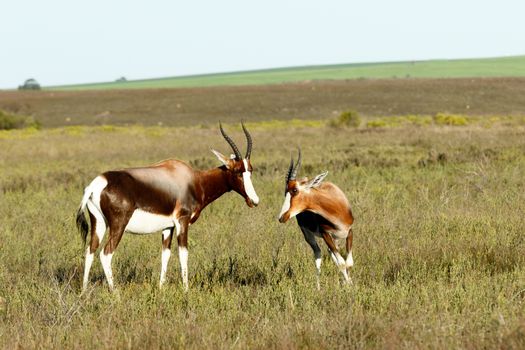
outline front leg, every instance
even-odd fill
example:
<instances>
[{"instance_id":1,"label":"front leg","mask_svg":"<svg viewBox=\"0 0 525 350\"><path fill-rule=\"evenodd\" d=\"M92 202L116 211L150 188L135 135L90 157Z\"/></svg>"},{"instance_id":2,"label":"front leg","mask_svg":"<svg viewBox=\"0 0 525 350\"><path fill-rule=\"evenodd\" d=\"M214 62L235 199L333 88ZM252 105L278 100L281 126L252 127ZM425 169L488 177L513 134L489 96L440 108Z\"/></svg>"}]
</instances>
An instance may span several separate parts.
<instances>
[{"instance_id":1,"label":"front leg","mask_svg":"<svg viewBox=\"0 0 525 350\"><path fill-rule=\"evenodd\" d=\"M352 228L350 227L346 241L346 247L347 253L346 264L347 268L353 267L354 263L352 253L353 233Z\"/></svg>"},{"instance_id":2,"label":"front leg","mask_svg":"<svg viewBox=\"0 0 525 350\"><path fill-rule=\"evenodd\" d=\"M339 252L337 246L334 241L330 234L324 231L322 234L323 239L327 245L331 255L332 259L343 275L345 284L352 283L348 275L346 266L346 262Z\"/></svg>"},{"instance_id":3,"label":"front leg","mask_svg":"<svg viewBox=\"0 0 525 350\"><path fill-rule=\"evenodd\" d=\"M316 275L317 289L320 290L320 276L322 259L321 250L316 242L314 233L313 233L306 228L302 226L300 226L301 230L303 233L305 239L312 249L314 254L316 269Z\"/></svg>"},{"instance_id":4,"label":"front leg","mask_svg":"<svg viewBox=\"0 0 525 350\"><path fill-rule=\"evenodd\" d=\"M181 271L182 280L184 289L186 292L188 289L188 251L188 237L189 217L181 217L176 220L177 236L178 248Z\"/></svg>"}]
</instances>

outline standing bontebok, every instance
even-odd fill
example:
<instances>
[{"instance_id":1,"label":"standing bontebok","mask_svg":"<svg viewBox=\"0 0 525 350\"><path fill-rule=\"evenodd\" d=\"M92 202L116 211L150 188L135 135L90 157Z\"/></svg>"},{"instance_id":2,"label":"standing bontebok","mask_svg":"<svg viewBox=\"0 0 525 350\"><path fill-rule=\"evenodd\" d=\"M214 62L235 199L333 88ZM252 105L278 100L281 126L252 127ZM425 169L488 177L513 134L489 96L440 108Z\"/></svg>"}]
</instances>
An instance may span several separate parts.
<instances>
[{"instance_id":1,"label":"standing bontebok","mask_svg":"<svg viewBox=\"0 0 525 350\"><path fill-rule=\"evenodd\" d=\"M86 187L76 218L78 228L85 244L89 227L84 212L87 207L91 226L91 238L86 252L83 290L87 288L89 274L95 252L102 241L107 228L109 228L109 238L100 254L100 258L110 290L114 288L111 264L112 256L125 231L138 234L146 234L162 231L162 251L160 279L160 287L165 282L167 266L171 253L171 245L174 229L176 229L179 257L184 288L188 289L187 251L188 227L198 219L202 210L225 193L233 190L244 197L248 206L253 207L260 203L251 180L252 168L250 161L252 146L252 139L244 124L241 124L247 140L246 156L242 157L238 148L220 125L220 131L235 153L229 158L216 151L211 150L224 165L207 171L198 171L181 161L171 159L150 166L111 171L106 172L98 176Z\"/></svg>"},{"instance_id":2,"label":"standing bontebok","mask_svg":"<svg viewBox=\"0 0 525 350\"><path fill-rule=\"evenodd\" d=\"M315 237L321 237L328 246L328 250L333 260L343 275L345 283L351 283L348 273L348 268L353 266L352 249L352 241L353 237L352 226L354 220L349 203L344 193L335 185L329 182L323 182L328 172L323 173L310 180L306 178L296 181L297 172L301 163L301 152L299 148L298 160L294 167L293 157L292 157L286 179L285 198L279 218L280 223L284 223L295 216L307 242L313 250L317 272L317 288L320 288L319 278L321 266L321 250L318 245ZM346 239L346 249L348 254L346 260L341 255L338 250L337 243Z\"/></svg>"}]
</instances>

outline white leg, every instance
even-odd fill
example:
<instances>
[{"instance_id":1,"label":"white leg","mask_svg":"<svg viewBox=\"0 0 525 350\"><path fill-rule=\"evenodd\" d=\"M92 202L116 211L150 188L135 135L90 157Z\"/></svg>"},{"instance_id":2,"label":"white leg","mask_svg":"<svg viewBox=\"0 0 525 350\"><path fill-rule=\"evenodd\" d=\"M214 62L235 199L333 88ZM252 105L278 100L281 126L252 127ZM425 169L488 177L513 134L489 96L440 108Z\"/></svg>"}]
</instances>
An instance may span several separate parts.
<instances>
[{"instance_id":1,"label":"white leg","mask_svg":"<svg viewBox=\"0 0 525 350\"><path fill-rule=\"evenodd\" d=\"M317 289L320 290L320 278L321 266L322 260L320 256L315 258L316 271L316 275Z\"/></svg>"},{"instance_id":2,"label":"white leg","mask_svg":"<svg viewBox=\"0 0 525 350\"><path fill-rule=\"evenodd\" d=\"M166 279L167 267L171 254L171 250L168 248L163 248L162 253L162 262L160 280L160 288L165 283Z\"/></svg>"},{"instance_id":3,"label":"white leg","mask_svg":"<svg viewBox=\"0 0 525 350\"><path fill-rule=\"evenodd\" d=\"M94 253L90 253L90 247L87 247L86 251L85 260L85 265L83 282L83 286L82 291L84 291L87 289L89 277L90 268L91 268L94 258Z\"/></svg>"},{"instance_id":4,"label":"white leg","mask_svg":"<svg viewBox=\"0 0 525 350\"><path fill-rule=\"evenodd\" d=\"M331 258L336 265L337 263L337 259L331 250L328 249L328 252Z\"/></svg>"},{"instance_id":5,"label":"white leg","mask_svg":"<svg viewBox=\"0 0 525 350\"><path fill-rule=\"evenodd\" d=\"M351 250L348 254L347 258L346 259L346 267L348 268L353 267L354 263L353 256L352 257L352 252Z\"/></svg>"},{"instance_id":6,"label":"white leg","mask_svg":"<svg viewBox=\"0 0 525 350\"><path fill-rule=\"evenodd\" d=\"M335 253L330 250L329 251L332 258L332 259L343 275L345 284L351 283L351 281L349 278L346 267L346 263L342 256L341 256L339 252L335 252Z\"/></svg>"},{"instance_id":7,"label":"white leg","mask_svg":"<svg viewBox=\"0 0 525 350\"><path fill-rule=\"evenodd\" d=\"M352 252L350 251L346 259L346 267L345 271L348 277L348 282L349 284L353 284L352 280L348 275L348 269L352 267L353 267L354 263L352 255Z\"/></svg>"},{"instance_id":8,"label":"white leg","mask_svg":"<svg viewBox=\"0 0 525 350\"><path fill-rule=\"evenodd\" d=\"M112 257L113 253L110 253L106 255L105 256L104 251L103 249L100 253L100 258L105 274L110 290L113 291L114 288L112 271L111 264Z\"/></svg>"},{"instance_id":9,"label":"white leg","mask_svg":"<svg viewBox=\"0 0 525 350\"><path fill-rule=\"evenodd\" d=\"M184 288L187 292L188 288L188 269L187 265L188 259L188 251L186 247L180 246L178 248L179 253L179 257L181 269L181 274Z\"/></svg>"},{"instance_id":10,"label":"white leg","mask_svg":"<svg viewBox=\"0 0 525 350\"><path fill-rule=\"evenodd\" d=\"M301 230L302 231L305 238L305 239L312 249L314 254L316 269L316 281L317 289L320 290L320 276L322 259L320 258L322 257L321 250L316 242L314 233L310 231L306 228L302 226L300 226Z\"/></svg>"},{"instance_id":11,"label":"white leg","mask_svg":"<svg viewBox=\"0 0 525 350\"><path fill-rule=\"evenodd\" d=\"M348 269L352 267L353 267L354 263L352 252L353 235L353 231L351 227L350 226L348 233L348 235L346 239L346 248L347 254L348 254L345 262L347 275L348 273ZM348 280L351 285L352 281L350 277Z\"/></svg>"},{"instance_id":12,"label":"white leg","mask_svg":"<svg viewBox=\"0 0 525 350\"><path fill-rule=\"evenodd\" d=\"M347 271L346 266L343 266L345 267L340 270L343 275L344 279L344 283L347 284L352 284L352 282L349 276Z\"/></svg>"}]
</instances>

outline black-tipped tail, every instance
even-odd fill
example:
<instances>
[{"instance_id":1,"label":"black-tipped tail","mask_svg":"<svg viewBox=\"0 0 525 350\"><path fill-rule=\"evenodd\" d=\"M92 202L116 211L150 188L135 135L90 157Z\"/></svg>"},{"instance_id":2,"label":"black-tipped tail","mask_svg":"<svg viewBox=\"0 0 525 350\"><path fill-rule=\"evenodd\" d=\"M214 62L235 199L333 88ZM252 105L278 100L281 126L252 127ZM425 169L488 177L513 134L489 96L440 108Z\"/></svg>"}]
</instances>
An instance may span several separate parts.
<instances>
[{"instance_id":1,"label":"black-tipped tail","mask_svg":"<svg viewBox=\"0 0 525 350\"><path fill-rule=\"evenodd\" d=\"M79 231L84 245L86 244L87 234L88 234L89 226L84 213L84 208L80 207L76 215L76 222L77 228Z\"/></svg>"}]
</instances>

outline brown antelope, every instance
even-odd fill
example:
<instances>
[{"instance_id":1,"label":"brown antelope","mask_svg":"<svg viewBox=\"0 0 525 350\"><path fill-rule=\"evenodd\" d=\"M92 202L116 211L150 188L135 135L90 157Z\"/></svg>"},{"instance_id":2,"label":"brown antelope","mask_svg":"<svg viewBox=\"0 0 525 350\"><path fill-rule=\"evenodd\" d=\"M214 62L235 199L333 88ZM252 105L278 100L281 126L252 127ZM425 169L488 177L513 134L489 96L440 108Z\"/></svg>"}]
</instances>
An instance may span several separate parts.
<instances>
[{"instance_id":1,"label":"brown antelope","mask_svg":"<svg viewBox=\"0 0 525 350\"><path fill-rule=\"evenodd\" d=\"M202 210L225 193L233 190L243 196L249 207L258 206L259 200L251 181L252 167L250 161L252 146L252 139L247 129L241 124L247 140L246 156L242 157L235 143L225 132L220 123L220 131L235 153L228 157L212 149L212 151L223 165L219 167L204 171L195 170L182 161L171 159L150 166L111 171L106 172L96 177L86 188L75 219L85 245L89 227L84 212L87 207L91 226L91 239L86 251L83 290L87 288L89 272L94 258L94 254L102 241L108 226L109 238L99 255L110 290L114 288L111 264L112 257L125 231L138 234L146 234L162 231L162 247L160 281L160 287L165 282L168 262L171 254L171 245L174 229L176 229L179 256L183 286L187 291L188 283L187 262L188 258L187 241L188 227L197 221Z\"/></svg>"},{"instance_id":2,"label":"brown antelope","mask_svg":"<svg viewBox=\"0 0 525 350\"><path fill-rule=\"evenodd\" d=\"M279 218L280 223L284 223L295 216L299 226L307 242L313 250L317 272L317 288L320 289L321 250L318 245L315 237L321 237L328 246L328 250L333 260L343 275L345 283L351 283L347 269L353 266L352 249L352 241L353 237L352 226L354 220L349 203L344 193L335 185L329 182L323 182L327 172L318 175L312 180L304 179L297 181L296 176L301 163L301 152L299 148L298 160L295 165L292 157L286 179L285 198ZM338 250L337 243L342 240L346 240L347 259L343 259Z\"/></svg>"}]
</instances>

